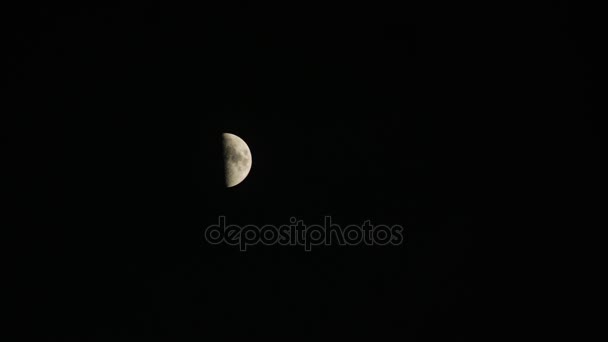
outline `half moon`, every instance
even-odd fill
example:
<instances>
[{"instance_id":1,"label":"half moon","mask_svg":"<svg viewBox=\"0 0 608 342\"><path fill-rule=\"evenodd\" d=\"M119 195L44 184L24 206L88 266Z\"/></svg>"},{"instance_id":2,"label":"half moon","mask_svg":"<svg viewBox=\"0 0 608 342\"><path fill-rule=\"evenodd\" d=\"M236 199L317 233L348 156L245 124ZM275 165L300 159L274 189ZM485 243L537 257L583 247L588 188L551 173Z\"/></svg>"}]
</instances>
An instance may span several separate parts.
<instances>
[{"instance_id":1,"label":"half moon","mask_svg":"<svg viewBox=\"0 0 608 342\"><path fill-rule=\"evenodd\" d=\"M227 133L222 134L223 147L224 167L225 187L232 187L242 182L247 176L251 168L252 162L252 158L250 150L247 144L239 137L233 134Z\"/></svg>"}]
</instances>

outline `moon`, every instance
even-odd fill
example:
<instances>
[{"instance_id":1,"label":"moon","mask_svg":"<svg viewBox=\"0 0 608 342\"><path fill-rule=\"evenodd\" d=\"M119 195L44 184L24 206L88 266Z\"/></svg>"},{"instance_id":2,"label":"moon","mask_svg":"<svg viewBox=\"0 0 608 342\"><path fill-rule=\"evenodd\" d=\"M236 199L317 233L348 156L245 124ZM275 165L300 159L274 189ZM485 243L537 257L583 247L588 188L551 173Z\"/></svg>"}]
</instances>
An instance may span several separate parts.
<instances>
[{"instance_id":1,"label":"moon","mask_svg":"<svg viewBox=\"0 0 608 342\"><path fill-rule=\"evenodd\" d=\"M223 148L225 185L227 187L234 187L243 181L248 175L252 165L252 158L250 150L248 146L242 138L230 133L222 133Z\"/></svg>"}]
</instances>

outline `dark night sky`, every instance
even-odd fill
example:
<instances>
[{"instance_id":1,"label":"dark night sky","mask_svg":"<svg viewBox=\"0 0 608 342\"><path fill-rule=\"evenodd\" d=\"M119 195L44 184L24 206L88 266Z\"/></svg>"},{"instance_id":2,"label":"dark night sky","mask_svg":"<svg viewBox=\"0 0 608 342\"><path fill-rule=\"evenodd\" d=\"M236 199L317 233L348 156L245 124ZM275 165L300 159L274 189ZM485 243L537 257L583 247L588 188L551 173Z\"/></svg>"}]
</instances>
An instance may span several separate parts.
<instances>
[{"instance_id":1,"label":"dark night sky","mask_svg":"<svg viewBox=\"0 0 608 342\"><path fill-rule=\"evenodd\" d=\"M499 267L487 251L501 248L502 225L515 222L514 213L528 208L540 193L562 193L590 185L600 166L599 116L591 104L595 98L593 21L588 10L557 0L529 8L468 7L461 5L345 6L229 4L188 8L151 2L143 7L113 6L15 8L3 12L10 20L8 88L12 114L2 119L2 142L11 225L18 247L9 268L17 291L14 319L35 335L63 337L176 336L284 336L330 337L361 336L382 340L389 335L412 341L441 339L464 340L497 335L509 315L503 287L488 279ZM208 246L202 239L202 230L221 215L238 224L285 224L291 215L318 224L326 214L345 225L371 219L374 224L403 224L406 242L398 247L319 247L307 253L299 247L254 247L244 254L229 246ZM229 131L242 137L252 149L253 167L246 181L232 189L222 188L220 133ZM576 186L550 187L564 176L587 176Z\"/></svg>"}]
</instances>

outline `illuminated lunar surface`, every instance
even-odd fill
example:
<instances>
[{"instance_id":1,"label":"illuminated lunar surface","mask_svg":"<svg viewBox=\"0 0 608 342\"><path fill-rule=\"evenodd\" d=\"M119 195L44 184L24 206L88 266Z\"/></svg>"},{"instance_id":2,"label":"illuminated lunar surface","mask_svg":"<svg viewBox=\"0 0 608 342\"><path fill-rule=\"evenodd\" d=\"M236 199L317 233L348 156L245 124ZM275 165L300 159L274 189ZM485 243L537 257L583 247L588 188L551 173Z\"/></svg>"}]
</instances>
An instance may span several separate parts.
<instances>
[{"instance_id":1,"label":"illuminated lunar surface","mask_svg":"<svg viewBox=\"0 0 608 342\"><path fill-rule=\"evenodd\" d=\"M245 179L249 173L252 165L252 158L250 150L248 146L243 139L233 134L227 133L223 133L222 136L223 146L224 168L225 183L226 187L232 187L237 185Z\"/></svg>"}]
</instances>

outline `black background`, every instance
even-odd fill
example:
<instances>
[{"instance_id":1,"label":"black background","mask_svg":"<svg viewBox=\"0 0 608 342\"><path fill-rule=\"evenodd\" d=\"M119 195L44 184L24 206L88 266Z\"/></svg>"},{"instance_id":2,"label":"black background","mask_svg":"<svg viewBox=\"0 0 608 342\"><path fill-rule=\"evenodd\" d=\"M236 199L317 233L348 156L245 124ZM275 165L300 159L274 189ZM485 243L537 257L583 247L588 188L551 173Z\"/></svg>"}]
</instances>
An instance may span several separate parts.
<instances>
[{"instance_id":1,"label":"black background","mask_svg":"<svg viewBox=\"0 0 608 342\"><path fill-rule=\"evenodd\" d=\"M591 10L561 0L526 7L458 4L349 5L235 2L184 7L153 2L140 6L99 5L22 7L5 10L8 38L7 114L2 120L5 193L9 196L7 232L16 238L8 270L16 294L12 316L24 332L50 337L104 340L130 336L164 337L259 336L337 338L362 336L381 340L390 336L411 340L492 338L527 325L521 317L532 308L509 306L516 286L526 282L510 273L519 257L516 247L494 259L510 237L526 241L531 234L516 217L520 213L545 211L541 197L577 193L578 209L589 211L599 206L586 195L600 169L600 118L592 104L597 97L595 68L597 23ZM405 226L405 243L397 247L318 247L307 253L300 247L253 247L245 254L230 246L210 246L203 241L201 232L221 215L236 224L285 224L292 215L314 225L330 214L338 224L399 224ZM253 167L247 179L236 188L223 189L219 139L223 131L241 136L252 149Z\"/></svg>"}]
</instances>

